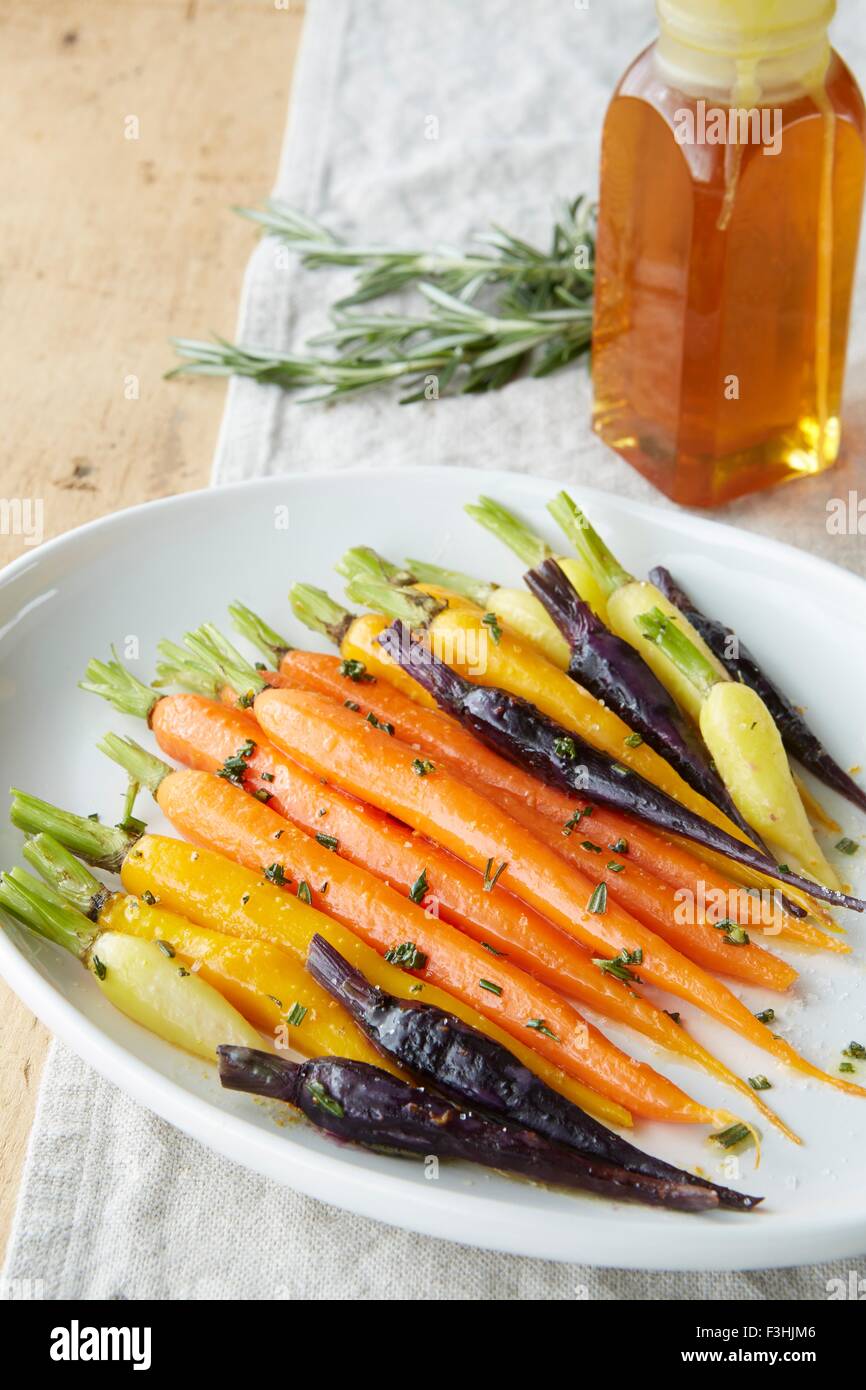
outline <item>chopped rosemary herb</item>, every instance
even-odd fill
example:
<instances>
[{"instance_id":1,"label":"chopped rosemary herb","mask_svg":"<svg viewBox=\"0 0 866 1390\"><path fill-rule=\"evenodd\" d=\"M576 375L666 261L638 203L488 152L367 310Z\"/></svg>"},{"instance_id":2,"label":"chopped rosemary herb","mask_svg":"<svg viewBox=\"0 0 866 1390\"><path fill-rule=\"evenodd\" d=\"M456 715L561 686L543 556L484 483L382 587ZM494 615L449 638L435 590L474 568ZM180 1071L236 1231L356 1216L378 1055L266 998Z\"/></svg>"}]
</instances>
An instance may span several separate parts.
<instances>
[{"instance_id":1,"label":"chopped rosemary herb","mask_svg":"<svg viewBox=\"0 0 866 1390\"><path fill-rule=\"evenodd\" d=\"M860 846L853 840L848 837L843 837L836 843L835 848L841 852L850 856L856 853Z\"/></svg>"},{"instance_id":2,"label":"chopped rosemary herb","mask_svg":"<svg viewBox=\"0 0 866 1390\"><path fill-rule=\"evenodd\" d=\"M355 659L344 659L339 663L338 674L349 679L354 682L375 682L375 677L368 673L363 662Z\"/></svg>"},{"instance_id":3,"label":"chopped rosemary herb","mask_svg":"<svg viewBox=\"0 0 866 1390\"><path fill-rule=\"evenodd\" d=\"M478 983L480 987L498 996L502 996L502 987L495 983L481 978Z\"/></svg>"},{"instance_id":4,"label":"chopped rosemary herb","mask_svg":"<svg viewBox=\"0 0 866 1390\"><path fill-rule=\"evenodd\" d=\"M628 852L628 841L620 836L616 841L609 845L608 848L615 853L624 854Z\"/></svg>"},{"instance_id":5,"label":"chopped rosemary herb","mask_svg":"<svg viewBox=\"0 0 866 1390\"><path fill-rule=\"evenodd\" d=\"M576 759L577 755L577 748L573 739L567 735L554 738L554 752L557 757L565 760L572 761Z\"/></svg>"},{"instance_id":6,"label":"chopped rosemary herb","mask_svg":"<svg viewBox=\"0 0 866 1390\"><path fill-rule=\"evenodd\" d=\"M260 802L267 803L271 799L273 794L265 788L257 788L253 794L255 799L259 800Z\"/></svg>"},{"instance_id":7,"label":"chopped rosemary herb","mask_svg":"<svg viewBox=\"0 0 866 1390\"><path fill-rule=\"evenodd\" d=\"M583 808L578 808L563 826L562 831L563 836L570 836L573 830L579 826L582 818L592 816L593 806L586 806Z\"/></svg>"},{"instance_id":8,"label":"chopped rosemary herb","mask_svg":"<svg viewBox=\"0 0 866 1390\"><path fill-rule=\"evenodd\" d=\"M247 893L242 895L241 901L242 905L248 904L251 896Z\"/></svg>"},{"instance_id":9,"label":"chopped rosemary herb","mask_svg":"<svg viewBox=\"0 0 866 1390\"><path fill-rule=\"evenodd\" d=\"M343 1117L345 1112L341 1104L328 1094L321 1082L314 1079L306 1082L307 1088L313 1098L314 1102L329 1113L339 1118Z\"/></svg>"},{"instance_id":10,"label":"chopped rosemary herb","mask_svg":"<svg viewBox=\"0 0 866 1390\"><path fill-rule=\"evenodd\" d=\"M755 1091L762 1091L772 1089L772 1084L765 1075L760 1074L747 1079L749 1084Z\"/></svg>"},{"instance_id":11,"label":"chopped rosemary herb","mask_svg":"<svg viewBox=\"0 0 866 1390\"><path fill-rule=\"evenodd\" d=\"M303 880L298 883L297 895L298 899L311 906L312 900L310 885Z\"/></svg>"},{"instance_id":12,"label":"chopped rosemary herb","mask_svg":"<svg viewBox=\"0 0 866 1390\"><path fill-rule=\"evenodd\" d=\"M741 1144L752 1136L750 1130L744 1123L737 1123L713 1135L709 1138L726 1149L731 1149Z\"/></svg>"},{"instance_id":13,"label":"chopped rosemary herb","mask_svg":"<svg viewBox=\"0 0 866 1390\"><path fill-rule=\"evenodd\" d=\"M624 948L614 957L609 959L605 958L592 958L592 963L596 965L602 973L610 974L624 983L640 983L640 978L628 967L641 964L643 959L642 948L636 948L631 952Z\"/></svg>"},{"instance_id":14,"label":"chopped rosemary herb","mask_svg":"<svg viewBox=\"0 0 866 1390\"><path fill-rule=\"evenodd\" d=\"M354 712L360 712L360 705L350 699L346 699L344 702L344 706Z\"/></svg>"},{"instance_id":15,"label":"chopped rosemary herb","mask_svg":"<svg viewBox=\"0 0 866 1390\"><path fill-rule=\"evenodd\" d=\"M627 776L629 771L628 768L617 762L613 762L611 765L611 771L620 776Z\"/></svg>"},{"instance_id":16,"label":"chopped rosemary herb","mask_svg":"<svg viewBox=\"0 0 866 1390\"><path fill-rule=\"evenodd\" d=\"M435 765L431 760L426 759L415 758L412 763L412 769L415 774L423 777L435 771Z\"/></svg>"},{"instance_id":17,"label":"chopped rosemary herb","mask_svg":"<svg viewBox=\"0 0 866 1390\"><path fill-rule=\"evenodd\" d=\"M677 1011L664 1010L663 1012L674 1021L677 1025L682 1026L682 1021L680 1013Z\"/></svg>"},{"instance_id":18,"label":"chopped rosemary herb","mask_svg":"<svg viewBox=\"0 0 866 1390\"><path fill-rule=\"evenodd\" d=\"M279 886L284 886L288 881L283 867L279 862L275 862L263 869L265 878L270 882Z\"/></svg>"},{"instance_id":19,"label":"chopped rosemary herb","mask_svg":"<svg viewBox=\"0 0 866 1390\"><path fill-rule=\"evenodd\" d=\"M286 1015L286 1022L289 1026L298 1027L303 1021L307 1012L307 1008L296 1001Z\"/></svg>"},{"instance_id":20,"label":"chopped rosemary herb","mask_svg":"<svg viewBox=\"0 0 866 1390\"><path fill-rule=\"evenodd\" d=\"M724 918L712 924L715 929L723 932L726 941L733 945L744 945L749 944L750 939L746 931L730 918Z\"/></svg>"},{"instance_id":21,"label":"chopped rosemary herb","mask_svg":"<svg viewBox=\"0 0 866 1390\"><path fill-rule=\"evenodd\" d=\"M178 969L178 975L183 978L189 976L191 972L181 965Z\"/></svg>"},{"instance_id":22,"label":"chopped rosemary herb","mask_svg":"<svg viewBox=\"0 0 866 1390\"><path fill-rule=\"evenodd\" d=\"M866 1046L853 1040L843 1051L843 1055L847 1057L859 1060L866 1060Z\"/></svg>"},{"instance_id":23,"label":"chopped rosemary herb","mask_svg":"<svg viewBox=\"0 0 866 1390\"><path fill-rule=\"evenodd\" d=\"M843 1061L839 1067L839 1073L855 1073L855 1068L851 1062Z\"/></svg>"},{"instance_id":24,"label":"chopped rosemary herb","mask_svg":"<svg viewBox=\"0 0 866 1390\"><path fill-rule=\"evenodd\" d=\"M499 644L501 639L502 631L495 614L490 612L483 615L482 622L488 629L495 645Z\"/></svg>"},{"instance_id":25,"label":"chopped rosemary herb","mask_svg":"<svg viewBox=\"0 0 866 1390\"><path fill-rule=\"evenodd\" d=\"M750 944L750 938L748 934L742 926L733 923L725 932L724 939L728 944L739 946Z\"/></svg>"},{"instance_id":26,"label":"chopped rosemary herb","mask_svg":"<svg viewBox=\"0 0 866 1390\"><path fill-rule=\"evenodd\" d=\"M606 912L607 904L607 885L603 880L594 889L587 903L587 911L596 915L602 915Z\"/></svg>"},{"instance_id":27,"label":"chopped rosemary herb","mask_svg":"<svg viewBox=\"0 0 866 1390\"><path fill-rule=\"evenodd\" d=\"M245 694L238 697L237 703L237 707L243 709L250 709L254 703L255 697L255 692L251 690Z\"/></svg>"},{"instance_id":28,"label":"chopped rosemary herb","mask_svg":"<svg viewBox=\"0 0 866 1390\"><path fill-rule=\"evenodd\" d=\"M776 1016L774 1008L768 1008L755 1014L756 1019L761 1023L767 1025L773 1022Z\"/></svg>"},{"instance_id":29,"label":"chopped rosemary herb","mask_svg":"<svg viewBox=\"0 0 866 1390\"><path fill-rule=\"evenodd\" d=\"M315 838L317 843L321 846L330 850L335 851L339 848L339 840L334 836L321 832L316 834Z\"/></svg>"},{"instance_id":30,"label":"chopped rosemary herb","mask_svg":"<svg viewBox=\"0 0 866 1390\"><path fill-rule=\"evenodd\" d=\"M413 942L406 941L386 952L384 958L387 962L401 967L408 970L420 970L427 964L427 956L417 948Z\"/></svg>"},{"instance_id":31,"label":"chopped rosemary herb","mask_svg":"<svg viewBox=\"0 0 866 1390\"><path fill-rule=\"evenodd\" d=\"M269 772L262 772L260 775L262 781L265 781L271 783L275 780L274 774Z\"/></svg>"},{"instance_id":32,"label":"chopped rosemary herb","mask_svg":"<svg viewBox=\"0 0 866 1390\"><path fill-rule=\"evenodd\" d=\"M99 980L105 980L107 973L107 968L98 956L94 955L91 957L94 972Z\"/></svg>"},{"instance_id":33,"label":"chopped rosemary herb","mask_svg":"<svg viewBox=\"0 0 866 1390\"><path fill-rule=\"evenodd\" d=\"M267 996L276 1007L281 1011L283 1010L283 1004L282 1000L278 997L269 993Z\"/></svg>"},{"instance_id":34,"label":"chopped rosemary herb","mask_svg":"<svg viewBox=\"0 0 866 1390\"><path fill-rule=\"evenodd\" d=\"M492 873L492 867L495 861L491 857L487 862L485 870L483 885L483 891L488 893L492 892L500 876L507 866L507 861L503 861Z\"/></svg>"},{"instance_id":35,"label":"chopped rosemary herb","mask_svg":"<svg viewBox=\"0 0 866 1390\"><path fill-rule=\"evenodd\" d=\"M492 955L498 957L504 957L506 953L497 949L488 943L483 941L479 944Z\"/></svg>"},{"instance_id":36,"label":"chopped rosemary herb","mask_svg":"<svg viewBox=\"0 0 866 1390\"><path fill-rule=\"evenodd\" d=\"M256 750L256 744L252 739L248 739L237 752L226 759L223 765L217 772L218 776L237 785L242 785L243 778L248 769L248 761Z\"/></svg>"},{"instance_id":37,"label":"chopped rosemary herb","mask_svg":"<svg viewBox=\"0 0 866 1390\"><path fill-rule=\"evenodd\" d=\"M151 906L155 905L157 900L154 894L149 890L146 889L142 892L141 897L142 901Z\"/></svg>"},{"instance_id":38,"label":"chopped rosemary herb","mask_svg":"<svg viewBox=\"0 0 866 1390\"><path fill-rule=\"evenodd\" d=\"M625 865L616 861L609 861L606 865L607 870L614 873L618 873L624 871Z\"/></svg>"},{"instance_id":39,"label":"chopped rosemary herb","mask_svg":"<svg viewBox=\"0 0 866 1390\"><path fill-rule=\"evenodd\" d=\"M525 1026L528 1028L539 1032L545 1036L557 1042L561 1041L544 1022L542 1019L529 1019Z\"/></svg>"},{"instance_id":40,"label":"chopped rosemary herb","mask_svg":"<svg viewBox=\"0 0 866 1390\"><path fill-rule=\"evenodd\" d=\"M632 748L636 748L642 745L644 740L640 733L633 733L624 740L625 745Z\"/></svg>"},{"instance_id":41,"label":"chopped rosemary herb","mask_svg":"<svg viewBox=\"0 0 866 1390\"><path fill-rule=\"evenodd\" d=\"M602 851L602 847L587 839L581 842L581 847L585 850L600 854Z\"/></svg>"},{"instance_id":42,"label":"chopped rosemary herb","mask_svg":"<svg viewBox=\"0 0 866 1390\"><path fill-rule=\"evenodd\" d=\"M421 873L409 890L409 897L411 901L417 904L421 904L428 891L428 883L425 867Z\"/></svg>"},{"instance_id":43,"label":"chopped rosemary herb","mask_svg":"<svg viewBox=\"0 0 866 1390\"><path fill-rule=\"evenodd\" d=\"M393 724L384 721L380 721L371 710L366 716L366 722L370 723L375 728L383 731L392 736L394 735L395 730Z\"/></svg>"},{"instance_id":44,"label":"chopped rosemary herb","mask_svg":"<svg viewBox=\"0 0 866 1390\"><path fill-rule=\"evenodd\" d=\"M157 940L156 944L162 953L169 958L174 958L176 954L174 947L168 941L162 940Z\"/></svg>"}]
</instances>

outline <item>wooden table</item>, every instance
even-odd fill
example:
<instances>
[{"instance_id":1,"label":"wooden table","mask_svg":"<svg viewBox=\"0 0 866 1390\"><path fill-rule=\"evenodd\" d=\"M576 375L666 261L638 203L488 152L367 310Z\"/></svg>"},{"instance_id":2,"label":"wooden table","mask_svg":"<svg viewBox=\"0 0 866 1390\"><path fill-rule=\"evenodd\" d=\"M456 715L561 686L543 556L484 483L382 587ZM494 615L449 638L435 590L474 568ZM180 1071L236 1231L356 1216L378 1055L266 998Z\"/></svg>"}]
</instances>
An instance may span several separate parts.
<instances>
[{"instance_id":1,"label":"wooden table","mask_svg":"<svg viewBox=\"0 0 866 1390\"><path fill-rule=\"evenodd\" d=\"M5 193L0 203L0 311L6 329L0 341L0 388L3 422L0 497L43 499L46 538L125 506L206 485L223 402L222 383L165 383L161 375L172 362L169 335L233 332L242 273L255 238L251 227L230 213L231 205L255 203L268 194L275 172L303 15L301 0L144 0L134 5L94 0L0 0L0 124ZM0 982L0 1251L5 1248L49 1034ZM22 550L22 538L0 534L0 566Z\"/></svg>"}]
</instances>

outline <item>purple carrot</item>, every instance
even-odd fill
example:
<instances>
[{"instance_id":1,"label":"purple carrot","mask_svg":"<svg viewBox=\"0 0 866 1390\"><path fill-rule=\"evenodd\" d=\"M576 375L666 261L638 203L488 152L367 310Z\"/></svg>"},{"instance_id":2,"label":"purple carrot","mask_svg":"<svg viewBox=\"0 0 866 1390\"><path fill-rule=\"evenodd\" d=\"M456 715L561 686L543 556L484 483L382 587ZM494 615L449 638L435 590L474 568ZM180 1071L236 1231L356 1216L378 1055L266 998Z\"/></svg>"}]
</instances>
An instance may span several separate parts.
<instances>
[{"instance_id":1,"label":"purple carrot","mask_svg":"<svg viewBox=\"0 0 866 1390\"><path fill-rule=\"evenodd\" d=\"M307 968L319 984L341 1003L380 1051L454 1101L491 1112L580 1153L677 1188L685 1184L713 1190L720 1205L743 1210L752 1209L762 1200L713 1184L644 1153L588 1115L540 1079L501 1044L455 1016L422 1001L400 999L372 985L323 938L315 934L308 949Z\"/></svg>"},{"instance_id":2,"label":"purple carrot","mask_svg":"<svg viewBox=\"0 0 866 1390\"><path fill-rule=\"evenodd\" d=\"M685 781L730 818L763 850L767 848L741 815L719 775L714 770L700 740L663 685L633 647L610 631L581 597L555 559L548 559L523 576L528 588L542 604L570 647L569 675L620 716L627 725L674 768Z\"/></svg>"},{"instance_id":3,"label":"purple carrot","mask_svg":"<svg viewBox=\"0 0 866 1390\"><path fill-rule=\"evenodd\" d=\"M263 1051L235 1046L218 1047L221 1084L225 1087L283 1101L300 1109L310 1122L336 1139L380 1152L461 1159L537 1181L620 1199L631 1198L650 1204L694 1211L718 1208L718 1197L711 1188L661 1182L557 1145L538 1133L500 1118L494 1120L413 1086L368 1063L326 1056L297 1064Z\"/></svg>"},{"instance_id":4,"label":"purple carrot","mask_svg":"<svg viewBox=\"0 0 866 1390\"><path fill-rule=\"evenodd\" d=\"M700 817L635 772L596 749L572 731L557 723L528 701L499 688L474 685L438 659L407 625L397 620L377 638L388 654L436 700L438 705L499 754L565 792L612 807L670 833L677 834L835 906L866 912L866 902L809 880L774 863L768 856Z\"/></svg>"},{"instance_id":5,"label":"purple carrot","mask_svg":"<svg viewBox=\"0 0 866 1390\"><path fill-rule=\"evenodd\" d=\"M772 714L784 743L789 752L826 785L838 792L861 810L866 812L866 793L833 758L786 695L771 681L748 648L730 628L702 613L664 567L656 567L649 576L666 598L686 616L712 651L735 680L740 680L758 693Z\"/></svg>"}]
</instances>

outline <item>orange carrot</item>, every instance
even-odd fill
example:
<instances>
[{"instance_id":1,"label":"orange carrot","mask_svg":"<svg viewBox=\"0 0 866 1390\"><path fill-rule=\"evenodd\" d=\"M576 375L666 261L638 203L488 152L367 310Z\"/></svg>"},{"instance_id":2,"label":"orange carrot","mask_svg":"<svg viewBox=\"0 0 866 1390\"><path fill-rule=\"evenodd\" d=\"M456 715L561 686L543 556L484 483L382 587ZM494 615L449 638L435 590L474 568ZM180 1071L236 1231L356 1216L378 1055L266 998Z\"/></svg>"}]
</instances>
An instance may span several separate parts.
<instances>
[{"instance_id":1,"label":"orange carrot","mask_svg":"<svg viewBox=\"0 0 866 1390\"><path fill-rule=\"evenodd\" d=\"M570 830L567 822L556 824L542 817L522 798L498 789L490 799L585 873L605 881L610 895L624 908L699 965L765 988L780 991L790 988L798 974L790 965L750 942L734 948L723 931L696 916L694 894L688 911L687 900L667 884L656 880L630 860L628 848L613 852L612 845L628 843L622 837L612 840L603 832L602 819L588 816ZM382 700L380 691L368 698L397 719L406 698L394 690ZM451 722L448 717L420 709L420 722L434 725L436 720ZM725 908L718 913L719 920L729 918L730 893L725 895ZM467 929L466 921L448 914L446 903L446 918ZM461 775L455 758L445 760L450 770ZM392 725L399 737L402 728L399 722ZM376 872L381 871L366 858L366 865ZM174 751L178 760L189 763L189 759ZM271 685L287 678L272 676ZM385 877L393 877L395 870L385 870ZM490 787L478 788L490 797ZM291 653L298 657L312 654ZM290 811L283 812L296 820ZM522 961L523 968L532 969Z\"/></svg>"},{"instance_id":2,"label":"orange carrot","mask_svg":"<svg viewBox=\"0 0 866 1390\"><path fill-rule=\"evenodd\" d=\"M594 815L564 829L533 811L523 800L501 791L492 798L497 805L583 873L606 884L608 895L638 920L700 966L766 989L785 991L796 981L797 973L789 964L750 941L734 947L724 930L704 920L697 920L694 903L631 862L626 840L611 841L598 831ZM726 912L719 912L719 921L726 920Z\"/></svg>"},{"instance_id":3,"label":"orange carrot","mask_svg":"<svg viewBox=\"0 0 866 1390\"><path fill-rule=\"evenodd\" d=\"M158 804L174 826L192 840L253 869L260 869L274 882L293 880L307 883L312 904L351 929L368 944L392 952L409 942L426 959L416 973L473 1006L523 1042L530 1040L537 1051L561 1068L644 1117L687 1123L718 1123L722 1114L699 1105L648 1066L627 1057L558 994L441 921L436 921L393 889L287 823L284 818L227 781L202 772L184 771L164 775L156 791Z\"/></svg>"},{"instance_id":4,"label":"orange carrot","mask_svg":"<svg viewBox=\"0 0 866 1390\"><path fill-rule=\"evenodd\" d=\"M853 1094L866 1095L864 1089L823 1072L798 1056L793 1047L773 1035L726 987L609 900L603 886L597 886L521 825L443 767L421 779L412 772L413 749L326 697L302 691L267 689L255 698L255 715L273 742L308 768L406 822L489 876L494 865L502 885L599 955L640 952L639 971L641 978L697 1005L779 1059Z\"/></svg>"},{"instance_id":5,"label":"orange carrot","mask_svg":"<svg viewBox=\"0 0 866 1390\"><path fill-rule=\"evenodd\" d=\"M269 682L326 694L342 702L347 699L393 725L399 738L443 762L450 770L509 811L514 806L510 798L518 798L530 812L540 813L554 823L558 834L584 803L548 786L484 746L447 714L422 706L382 678L354 680L340 673L345 663L332 655L292 650L282 658L278 678L271 674ZM607 846L625 839L628 844L628 862L676 890L691 894L692 902L711 901L725 904L721 915L739 921L741 915L730 905L741 903L743 890L680 847L628 817L599 806L592 807L592 839ZM773 914L768 933L837 953L848 953L851 948L783 910L773 898ZM634 901L609 884L609 891L629 910L640 916ZM657 921L666 920L669 895L661 892L657 902ZM737 978L749 979L743 971L744 963L737 965ZM788 986L756 980L776 989ZM684 942L679 948L690 954Z\"/></svg>"},{"instance_id":6,"label":"orange carrot","mask_svg":"<svg viewBox=\"0 0 866 1390\"><path fill-rule=\"evenodd\" d=\"M324 833L338 841L338 854L382 878L447 921L554 989L561 990L609 1017L631 1025L651 1039L716 1071L715 1061L664 1012L594 965L584 948L506 890L487 893L480 873L384 813L331 787L290 760L267 741L245 713L220 707L195 694L163 698L153 711L152 725L161 748L176 760L199 769L216 771L247 745L235 778L253 794L266 790L269 806L312 835ZM432 775L420 758L412 764L416 775Z\"/></svg>"}]
</instances>

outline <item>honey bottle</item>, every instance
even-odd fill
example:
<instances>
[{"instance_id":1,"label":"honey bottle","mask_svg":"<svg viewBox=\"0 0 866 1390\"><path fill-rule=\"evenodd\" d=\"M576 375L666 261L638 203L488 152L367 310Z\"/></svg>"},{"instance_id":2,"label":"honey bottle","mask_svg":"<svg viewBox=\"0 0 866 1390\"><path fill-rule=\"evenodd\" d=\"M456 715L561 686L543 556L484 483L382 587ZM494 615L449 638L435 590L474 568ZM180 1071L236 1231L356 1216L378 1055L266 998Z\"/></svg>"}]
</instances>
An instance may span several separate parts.
<instances>
[{"instance_id":1,"label":"honey bottle","mask_svg":"<svg viewBox=\"0 0 866 1390\"><path fill-rule=\"evenodd\" d=\"M603 130L593 343L594 429L669 498L702 508L827 468L836 460L840 443L840 400L866 166L866 121L860 88L827 39L836 0L656 0L661 36L625 71L607 111Z\"/></svg>"}]
</instances>

